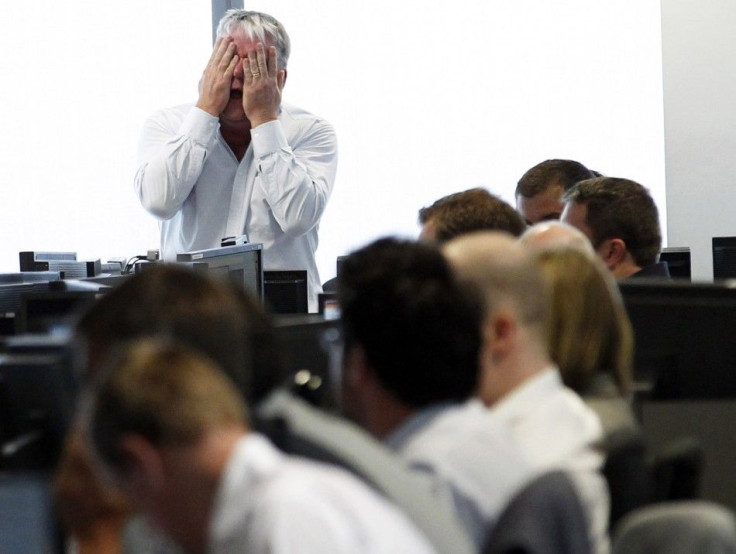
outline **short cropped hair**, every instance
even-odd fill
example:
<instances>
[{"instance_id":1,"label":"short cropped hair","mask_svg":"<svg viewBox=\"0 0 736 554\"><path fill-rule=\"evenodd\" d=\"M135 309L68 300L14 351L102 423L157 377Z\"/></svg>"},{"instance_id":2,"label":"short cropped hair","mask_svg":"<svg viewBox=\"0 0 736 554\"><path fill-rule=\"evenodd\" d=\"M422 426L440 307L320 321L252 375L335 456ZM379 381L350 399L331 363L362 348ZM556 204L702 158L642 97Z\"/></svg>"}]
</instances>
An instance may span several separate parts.
<instances>
[{"instance_id":1,"label":"short cropped hair","mask_svg":"<svg viewBox=\"0 0 736 554\"><path fill-rule=\"evenodd\" d=\"M435 229L437 242L442 243L462 234L482 230L493 230L504 231L518 237L525 230L525 223L516 210L506 202L482 188L474 188L468 190L452 194L439 199L429 206L422 208L419 212L419 222L423 225L432 219L435 223Z\"/></svg>"},{"instance_id":2,"label":"short cropped hair","mask_svg":"<svg viewBox=\"0 0 736 554\"><path fill-rule=\"evenodd\" d=\"M104 354L122 343L152 337L165 337L187 345L200 351L213 360L230 376L249 403L255 403L276 385L280 367L274 346L275 340L270 320L257 301L242 289L180 265L170 264L156 264L132 276L102 297L83 314L76 325L76 335L86 347L99 350Z\"/></svg>"},{"instance_id":3,"label":"short cropped hair","mask_svg":"<svg viewBox=\"0 0 736 554\"><path fill-rule=\"evenodd\" d=\"M581 395L589 394L598 374L609 375L623 395L629 390L631 378L633 347L633 332L616 281L597 256L575 248L559 248L536 253L536 258L552 295L552 314L548 337L548 345L551 358L559 366L564 383Z\"/></svg>"},{"instance_id":4,"label":"short cropped hair","mask_svg":"<svg viewBox=\"0 0 736 554\"><path fill-rule=\"evenodd\" d=\"M443 251L458 279L469 288L478 291L482 296L482 306L485 318L490 318L499 310L507 306L511 306L519 323L528 329L540 344L546 344L546 328L549 319L550 301L546 285L529 249L513 238L501 233L491 231L474 233L459 237L443 246Z\"/></svg>"},{"instance_id":5,"label":"short cropped hair","mask_svg":"<svg viewBox=\"0 0 736 554\"><path fill-rule=\"evenodd\" d=\"M475 392L478 380L481 310L476 297L459 286L442 254L430 244L383 238L351 254L343 262L338 281L338 297L342 312L342 321L346 351L356 345L360 346L382 385L404 403L416 409L440 402L465 400Z\"/></svg>"},{"instance_id":6,"label":"short cropped hair","mask_svg":"<svg viewBox=\"0 0 736 554\"><path fill-rule=\"evenodd\" d=\"M286 69L290 53L290 39L283 25L273 17L264 13L239 9L229 9L218 23L217 32L217 37L223 37L228 35L238 28L242 30L249 39L266 43L267 37L272 39L277 52L279 68Z\"/></svg>"},{"instance_id":7,"label":"short cropped hair","mask_svg":"<svg viewBox=\"0 0 736 554\"><path fill-rule=\"evenodd\" d=\"M605 240L616 238L623 240L635 263L641 267L656 264L661 248L662 238L660 228L658 211L655 203L648 190L638 183L627 179L607 177L600 177L579 182L563 195L563 202L586 205L587 210L585 223L592 232L591 241L595 249Z\"/></svg>"},{"instance_id":8,"label":"short cropped hair","mask_svg":"<svg viewBox=\"0 0 736 554\"><path fill-rule=\"evenodd\" d=\"M213 361L193 349L179 345L149 340L130 344L100 372L83 421L96 452L114 474L124 475L126 471L126 458L121 448L121 441L126 435L137 434L156 446L189 446L210 430L223 427L246 427L245 405L234 384Z\"/></svg>"},{"instance_id":9,"label":"short cropped hair","mask_svg":"<svg viewBox=\"0 0 736 554\"><path fill-rule=\"evenodd\" d=\"M554 186L560 187L565 191L572 187L577 182L595 177L594 173L582 164L574 160L560 159L551 159L542 162L529 169L520 179L515 190L515 196L522 196L526 198L531 198Z\"/></svg>"}]
</instances>

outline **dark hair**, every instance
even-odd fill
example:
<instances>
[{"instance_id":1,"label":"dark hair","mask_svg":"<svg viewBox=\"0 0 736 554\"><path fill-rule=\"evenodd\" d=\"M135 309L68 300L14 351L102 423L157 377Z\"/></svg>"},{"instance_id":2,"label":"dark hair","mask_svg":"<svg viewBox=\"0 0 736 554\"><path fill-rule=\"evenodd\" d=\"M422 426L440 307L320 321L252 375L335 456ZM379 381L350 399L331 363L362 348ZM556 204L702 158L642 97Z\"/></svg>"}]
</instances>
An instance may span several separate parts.
<instances>
[{"instance_id":1,"label":"dark hair","mask_svg":"<svg viewBox=\"0 0 736 554\"><path fill-rule=\"evenodd\" d=\"M442 243L462 234L482 230L492 230L505 231L514 236L520 236L525 229L525 223L513 207L498 197L481 188L475 188L452 194L439 199L430 206L422 208L419 212L419 220L422 225L433 219L436 225L435 229L437 242Z\"/></svg>"},{"instance_id":2,"label":"dark hair","mask_svg":"<svg viewBox=\"0 0 736 554\"><path fill-rule=\"evenodd\" d=\"M579 181L596 177L593 172L577 161L562 159L551 159L542 162L529 169L520 179L515 190L515 196L522 196L526 198L531 198L554 186L558 186L566 191Z\"/></svg>"},{"instance_id":3,"label":"dark hair","mask_svg":"<svg viewBox=\"0 0 736 554\"><path fill-rule=\"evenodd\" d=\"M600 177L579 182L563 195L563 201L586 205L587 210L585 223L590 229L592 234L591 241L594 247L598 247L603 241L614 238L618 238L624 241L627 249L636 264L641 267L656 264L662 241L657 208L647 189L638 183L627 179L607 177Z\"/></svg>"},{"instance_id":4,"label":"dark hair","mask_svg":"<svg viewBox=\"0 0 736 554\"><path fill-rule=\"evenodd\" d=\"M363 348L366 358L384 387L409 406L418 408L444 401L461 401L469 397L476 389L478 378L478 354L480 342L481 302L456 282L446 261L439 251L431 245L388 238L383 238L349 255L343 262L338 286L346 350L355 345Z\"/></svg>"},{"instance_id":5,"label":"dark hair","mask_svg":"<svg viewBox=\"0 0 736 554\"><path fill-rule=\"evenodd\" d=\"M275 384L279 368L275 353L273 332L269 319L257 301L249 296L243 289L208 277L183 266L161 264L149 268L133 276L98 300L79 320L76 327L77 335L85 341L89 348L101 350L104 357L119 344L142 338L163 337L182 343L201 352L213 360L235 383L247 401L252 404L264 396ZM93 363L89 369L94 371L99 364Z\"/></svg>"}]
</instances>

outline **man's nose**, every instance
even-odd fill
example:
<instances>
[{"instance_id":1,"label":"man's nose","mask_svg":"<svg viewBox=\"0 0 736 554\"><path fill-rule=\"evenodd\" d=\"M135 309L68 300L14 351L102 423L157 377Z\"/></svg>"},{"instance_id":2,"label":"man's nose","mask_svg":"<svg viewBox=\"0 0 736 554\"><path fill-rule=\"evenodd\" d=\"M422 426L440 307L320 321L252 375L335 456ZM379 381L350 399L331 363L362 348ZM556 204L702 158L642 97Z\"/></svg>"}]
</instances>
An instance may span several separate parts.
<instances>
[{"instance_id":1,"label":"man's nose","mask_svg":"<svg viewBox=\"0 0 736 554\"><path fill-rule=\"evenodd\" d=\"M243 67L242 62L240 59L236 64L233 73L233 77L237 78L242 80L243 74Z\"/></svg>"}]
</instances>

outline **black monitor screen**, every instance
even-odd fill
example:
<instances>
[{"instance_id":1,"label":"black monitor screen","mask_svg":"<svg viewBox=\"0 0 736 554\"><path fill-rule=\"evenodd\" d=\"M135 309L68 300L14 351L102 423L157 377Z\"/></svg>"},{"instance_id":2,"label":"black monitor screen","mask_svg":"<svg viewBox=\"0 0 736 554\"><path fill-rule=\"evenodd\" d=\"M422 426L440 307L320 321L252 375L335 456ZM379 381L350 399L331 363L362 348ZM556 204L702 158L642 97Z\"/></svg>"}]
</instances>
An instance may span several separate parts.
<instances>
[{"instance_id":1,"label":"black monitor screen","mask_svg":"<svg viewBox=\"0 0 736 554\"><path fill-rule=\"evenodd\" d=\"M195 270L203 270L216 276L226 278L236 285L243 287L249 292L259 298L263 297L262 245L260 243L252 244L237 245L177 254L177 262L189 263Z\"/></svg>"},{"instance_id":2,"label":"black monitor screen","mask_svg":"<svg viewBox=\"0 0 736 554\"><path fill-rule=\"evenodd\" d=\"M733 334L736 329L736 289L725 283L705 283L628 281L621 283L621 290L635 335L635 377L638 382L651 384L653 396L659 398L723 398L736 396L736 341Z\"/></svg>"},{"instance_id":3,"label":"black monitor screen","mask_svg":"<svg viewBox=\"0 0 736 554\"><path fill-rule=\"evenodd\" d=\"M721 279L736 278L736 237L712 237L713 273L714 279Z\"/></svg>"},{"instance_id":4,"label":"black monitor screen","mask_svg":"<svg viewBox=\"0 0 736 554\"><path fill-rule=\"evenodd\" d=\"M660 255L660 261L666 263L670 274L673 278L691 280L691 255L689 247L669 247L663 249Z\"/></svg>"},{"instance_id":5,"label":"black monitor screen","mask_svg":"<svg viewBox=\"0 0 736 554\"><path fill-rule=\"evenodd\" d=\"M17 327L18 333L45 333L52 332L59 326L65 325L69 319L80 313L100 296L103 292L87 291L32 291L22 295Z\"/></svg>"},{"instance_id":6,"label":"black monitor screen","mask_svg":"<svg viewBox=\"0 0 736 554\"><path fill-rule=\"evenodd\" d=\"M266 308L272 313L279 314L306 314L308 310L308 283L306 270L270 270L264 272L264 296Z\"/></svg>"},{"instance_id":7,"label":"black monitor screen","mask_svg":"<svg viewBox=\"0 0 736 554\"><path fill-rule=\"evenodd\" d=\"M274 332L283 374L277 380L281 386L287 381L299 395L314 403L330 409L336 405L333 388L339 379L335 372L341 368L334 349L333 340L338 332L340 323L336 320L329 320L316 314L278 315L274 317ZM308 381L301 381L302 375L308 375Z\"/></svg>"},{"instance_id":8,"label":"black monitor screen","mask_svg":"<svg viewBox=\"0 0 736 554\"><path fill-rule=\"evenodd\" d=\"M72 369L69 356L62 354L0 354L0 445L0 470L43 470L53 468L58 460L63 442L74 413L78 384Z\"/></svg>"}]
</instances>

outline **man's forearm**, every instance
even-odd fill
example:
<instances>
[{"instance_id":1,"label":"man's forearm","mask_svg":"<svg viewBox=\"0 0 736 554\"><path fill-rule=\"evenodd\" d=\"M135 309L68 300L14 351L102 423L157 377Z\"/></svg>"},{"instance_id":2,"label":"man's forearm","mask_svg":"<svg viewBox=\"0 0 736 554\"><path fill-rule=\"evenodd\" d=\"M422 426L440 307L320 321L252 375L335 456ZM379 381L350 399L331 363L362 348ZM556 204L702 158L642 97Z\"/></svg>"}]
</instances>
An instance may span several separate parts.
<instances>
[{"instance_id":1,"label":"man's forearm","mask_svg":"<svg viewBox=\"0 0 736 554\"><path fill-rule=\"evenodd\" d=\"M305 233L319 223L334 185L337 161L337 145L333 129L328 123L321 122L293 148L288 144L280 123L276 122L252 129L254 157L257 164L264 195L278 224L284 232L291 235L299 235Z\"/></svg>"},{"instance_id":2,"label":"man's forearm","mask_svg":"<svg viewBox=\"0 0 736 554\"><path fill-rule=\"evenodd\" d=\"M185 118L180 129L175 132L166 128L158 122L149 120L141 136L140 158L143 160L136 174L134 183L136 191L143 207L153 215L161 219L169 219L177 213L197 182L202 171L208 150L218 127L217 119L196 108L192 108Z\"/></svg>"}]
</instances>

